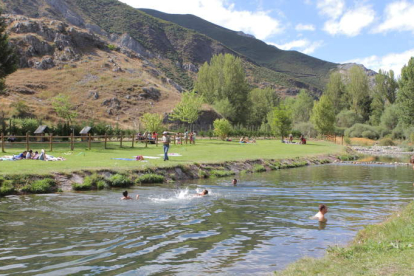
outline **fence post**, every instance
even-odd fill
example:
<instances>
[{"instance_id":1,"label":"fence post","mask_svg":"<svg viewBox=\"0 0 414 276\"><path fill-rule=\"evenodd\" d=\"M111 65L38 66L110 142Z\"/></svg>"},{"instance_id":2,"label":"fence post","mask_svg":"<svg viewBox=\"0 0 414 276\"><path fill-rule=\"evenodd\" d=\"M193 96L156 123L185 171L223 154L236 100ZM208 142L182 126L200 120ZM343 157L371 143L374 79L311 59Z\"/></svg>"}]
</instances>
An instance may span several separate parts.
<instances>
[{"instance_id":1,"label":"fence post","mask_svg":"<svg viewBox=\"0 0 414 276\"><path fill-rule=\"evenodd\" d=\"M174 145L176 145L176 135L173 135Z\"/></svg>"},{"instance_id":2,"label":"fence post","mask_svg":"<svg viewBox=\"0 0 414 276\"><path fill-rule=\"evenodd\" d=\"M91 135L92 134L88 133L88 145L90 151L91 149Z\"/></svg>"},{"instance_id":3,"label":"fence post","mask_svg":"<svg viewBox=\"0 0 414 276\"><path fill-rule=\"evenodd\" d=\"M343 147L344 139L344 135L342 135L342 145Z\"/></svg>"},{"instance_id":4,"label":"fence post","mask_svg":"<svg viewBox=\"0 0 414 276\"><path fill-rule=\"evenodd\" d=\"M157 146L158 148L158 132L155 137L156 148Z\"/></svg>"},{"instance_id":5,"label":"fence post","mask_svg":"<svg viewBox=\"0 0 414 276\"><path fill-rule=\"evenodd\" d=\"M147 149L148 143L148 137L146 137L145 140L145 146Z\"/></svg>"},{"instance_id":6,"label":"fence post","mask_svg":"<svg viewBox=\"0 0 414 276\"><path fill-rule=\"evenodd\" d=\"M49 141L50 145L50 151L53 151L53 135L54 134L50 133Z\"/></svg>"},{"instance_id":7,"label":"fence post","mask_svg":"<svg viewBox=\"0 0 414 276\"><path fill-rule=\"evenodd\" d=\"M122 148L123 136L121 133L120 138L120 148Z\"/></svg>"},{"instance_id":8,"label":"fence post","mask_svg":"<svg viewBox=\"0 0 414 276\"><path fill-rule=\"evenodd\" d=\"M29 151L29 146L30 148L29 141L29 134L27 131L26 136L26 150Z\"/></svg>"},{"instance_id":9,"label":"fence post","mask_svg":"<svg viewBox=\"0 0 414 276\"><path fill-rule=\"evenodd\" d=\"M107 133L105 133L104 141L105 140L104 142L104 146L106 150L107 148Z\"/></svg>"},{"instance_id":10,"label":"fence post","mask_svg":"<svg viewBox=\"0 0 414 276\"><path fill-rule=\"evenodd\" d=\"M4 147L4 133L1 133L1 138L2 150L3 154L5 152Z\"/></svg>"},{"instance_id":11,"label":"fence post","mask_svg":"<svg viewBox=\"0 0 414 276\"><path fill-rule=\"evenodd\" d=\"M130 147L134 148L134 144L135 136L136 135L132 134L132 146Z\"/></svg>"},{"instance_id":12,"label":"fence post","mask_svg":"<svg viewBox=\"0 0 414 276\"><path fill-rule=\"evenodd\" d=\"M75 150L74 149L74 136L72 132L71 134L71 151Z\"/></svg>"}]
</instances>

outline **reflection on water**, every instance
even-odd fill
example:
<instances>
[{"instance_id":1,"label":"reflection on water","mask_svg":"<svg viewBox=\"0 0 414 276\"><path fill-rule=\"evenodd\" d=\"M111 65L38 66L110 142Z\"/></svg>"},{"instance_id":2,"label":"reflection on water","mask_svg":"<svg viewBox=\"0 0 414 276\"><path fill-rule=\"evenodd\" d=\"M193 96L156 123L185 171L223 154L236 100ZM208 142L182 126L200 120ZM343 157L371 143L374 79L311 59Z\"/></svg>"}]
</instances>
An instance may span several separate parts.
<instances>
[{"instance_id":1,"label":"reflection on water","mask_svg":"<svg viewBox=\"0 0 414 276\"><path fill-rule=\"evenodd\" d=\"M240 275L265 274L282 268L287 264L305 256L322 256L328 245L347 243L362 226L380 221L388 214L412 198L413 190L413 169L403 167L326 165L244 176L235 188L231 183L231 179L214 179L185 183L178 189L157 186L129 188L130 195L140 194L140 200L120 201L121 191L105 191L82 193L66 193L59 195L14 196L0 199L0 274L15 275L67 275L71 274L104 275L198 275L207 274ZM316 213L319 202L329 205L328 224L322 224L308 218ZM204 197L193 197L204 188L209 189L209 195Z\"/></svg>"}]
</instances>

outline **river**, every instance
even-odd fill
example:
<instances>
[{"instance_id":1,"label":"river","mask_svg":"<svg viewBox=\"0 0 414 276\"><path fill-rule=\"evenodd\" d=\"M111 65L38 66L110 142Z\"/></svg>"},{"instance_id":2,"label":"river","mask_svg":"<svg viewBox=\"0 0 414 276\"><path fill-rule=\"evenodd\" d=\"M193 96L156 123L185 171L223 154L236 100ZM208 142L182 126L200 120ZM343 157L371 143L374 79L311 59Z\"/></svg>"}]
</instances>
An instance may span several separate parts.
<instances>
[{"instance_id":1,"label":"river","mask_svg":"<svg viewBox=\"0 0 414 276\"><path fill-rule=\"evenodd\" d=\"M306 256L321 257L328 246L347 244L363 226L379 222L413 198L413 187L414 173L411 167L396 167L389 165L321 165L241 176L236 187L231 184L231 178L210 179L165 185L136 187L128 189L131 195L141 194L139 200L120 201L121 190L22 196L11 196L0 199L0 275L247 275L267 275L273 271L282 269L288 264ZM329 206L328 223L322 224L309 218L317 212L319 202ZM195 192L207 188L210 195L203 197L194 197Z\"/></svg>"}]
</instances>

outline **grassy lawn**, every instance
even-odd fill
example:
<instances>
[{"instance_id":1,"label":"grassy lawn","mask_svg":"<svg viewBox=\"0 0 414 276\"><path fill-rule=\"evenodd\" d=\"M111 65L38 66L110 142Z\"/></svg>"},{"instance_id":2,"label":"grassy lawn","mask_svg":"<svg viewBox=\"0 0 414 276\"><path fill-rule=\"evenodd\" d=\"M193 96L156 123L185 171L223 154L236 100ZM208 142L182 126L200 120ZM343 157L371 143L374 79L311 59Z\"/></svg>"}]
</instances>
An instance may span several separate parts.
<instances>
[{"instance_id":1,"label":"grassy lawn","mask_svg":"<svg viewBox=\"0 0 414 276\"><path fill-rule=\"evenodd\" d=\"M159 155L163 153L163 148L161 144L157 147L149 144L147 149L144 144L136 144L135 148L131 148L129 142L124 142L124 148L120 148L118 143L108 144L110 148L105 150L103 143L94 143L91 150L87 150L87 144L76 144L72 153L68 144L54 145L54 152L47 152L48 145L32 144L31 149L39 151L42 147L46 149L46 153L58 157L65 157L66 161L47 162L32 160L8 161L0 161L0 175L11 174L44 174L54 172L67 172L80 170L107 169L121 170L134 169L141 169L147 167L153 167L170 166L179 164L200 163L206 163L252 159L278 159L311 156L326 154L339 154L343 151L343 147L329 142L319 142L309 141L307 145L287 144L283 144L279 141L269 140L260 140L255 144L240 144L236 142L228 142L213 140L202 140L198 139L196 145L171 145L169 152L181 154L181 157L170 157L170 161L166 162ZM132 158L137 155L150 156L159 156L161 159L147 159L148 162L115 160L110 158ZM6 153L0 154L0 156L16 154L20 153L25 149L24 145L12 145L8 144L6 148Z\"/></svg>"},{"instance_id":2,"label":"grassy lawn","mask_svg":"<svg viewBox=\"0 0 414 276\"><path fill-rule=\"evenodd\" d=\"M355 240L350 246L345 248L335 247L329 249L327 254L324 258L320 259L305 258L289 266L286 270L276 273L276 275L383 275L413 275L414 267L414 203L410 203L405 209L395 214L382 224L369 226L359 232Z\"/></svg>"}]
</instances>

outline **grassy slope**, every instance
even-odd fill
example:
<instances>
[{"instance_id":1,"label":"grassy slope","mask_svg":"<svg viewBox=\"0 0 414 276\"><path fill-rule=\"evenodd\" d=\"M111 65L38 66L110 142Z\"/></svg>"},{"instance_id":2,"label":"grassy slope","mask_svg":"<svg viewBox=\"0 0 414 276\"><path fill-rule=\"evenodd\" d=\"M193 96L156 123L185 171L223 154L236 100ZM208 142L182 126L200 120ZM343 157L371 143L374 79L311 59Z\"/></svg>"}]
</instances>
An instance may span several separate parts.
<instances>
[{"instance_id":1,"label":"grassy slope","mask_svg":"<svg viewBox=\"0 0 414 276\"><path fill-rule=\"evenodd\" d=\"M335 247L330 249L325 257L321 259L317 259L305 258L289 266L286 270L276 273L276 275L374 275L413 275L414 267L413 259L414 257L414 203L411 203L403 210L395 214L388 220L382 224L370 226L359 232L351 246L345 248Z\"/></svg>"},{"instance_id":2,"label":"grassy slope","mask_svg":"<svg viewBox=\"0 0 414 276\"><path fill-rule=\"evenodd\" d=\"M171 145L170 153L180 153L183 157L172 157L169 162L164 162L161 158L157 160L148 160L148 162L125 161L113 160L110 158L131 158L136 155L157 156L163 152L162 146L149 145L146 149L143 144L138 144L136 148L130 149L130 143L124 142L125 148L119 148L119 143L111 145L111 149L103 150L103 144L94 144L91 151L85 149L87 144L76 145L75 151L69 155L64 153L70 153L68 144L54 147L53 156L62 156L68 160L61 162L47 162L28 160L14 161L7 161L1 162L0 170L0 174L17 174L22 173L39 174L64 171L66 172L87 169L114 169L118 170L140 168L144 168L150 166L168 166L182 164L216 162L221 162L235 160L258 159L272 159L289 158L320 155L325 154L340 154L344 147L326 142L311 142L306 146L290 144L283 144L279 141L267 140L261 140L254 144L240 144L236 142L225 142L214 140L198 140L196 145ZM6 149L7 153L1 155L8 155L20 153L24 148L20 145L14 145L11 149L9 144ZM34 144L32 149L37 150L43 147L47 149L47 145L39 145Z\"/></svg>"},{"instance_id":3,"label":"grassy slope","mask_svg":"<svg viewBox=\"0 0 414 276\"><path fill-rule=\"evenodd\" d=\"M224 28L192 15L182 15L168 14L153 10L145 9L141 9L145 12L161 19L173 22L182 26L204 34L222 43L237 52L268 68L284 73L301 80L310 83L319 88L323 88L330 69L334 68L336 64L328 62L294 51L284 51L269 45L260 40L239 35L234 31Z\"/></svg>"}]
</instances>

